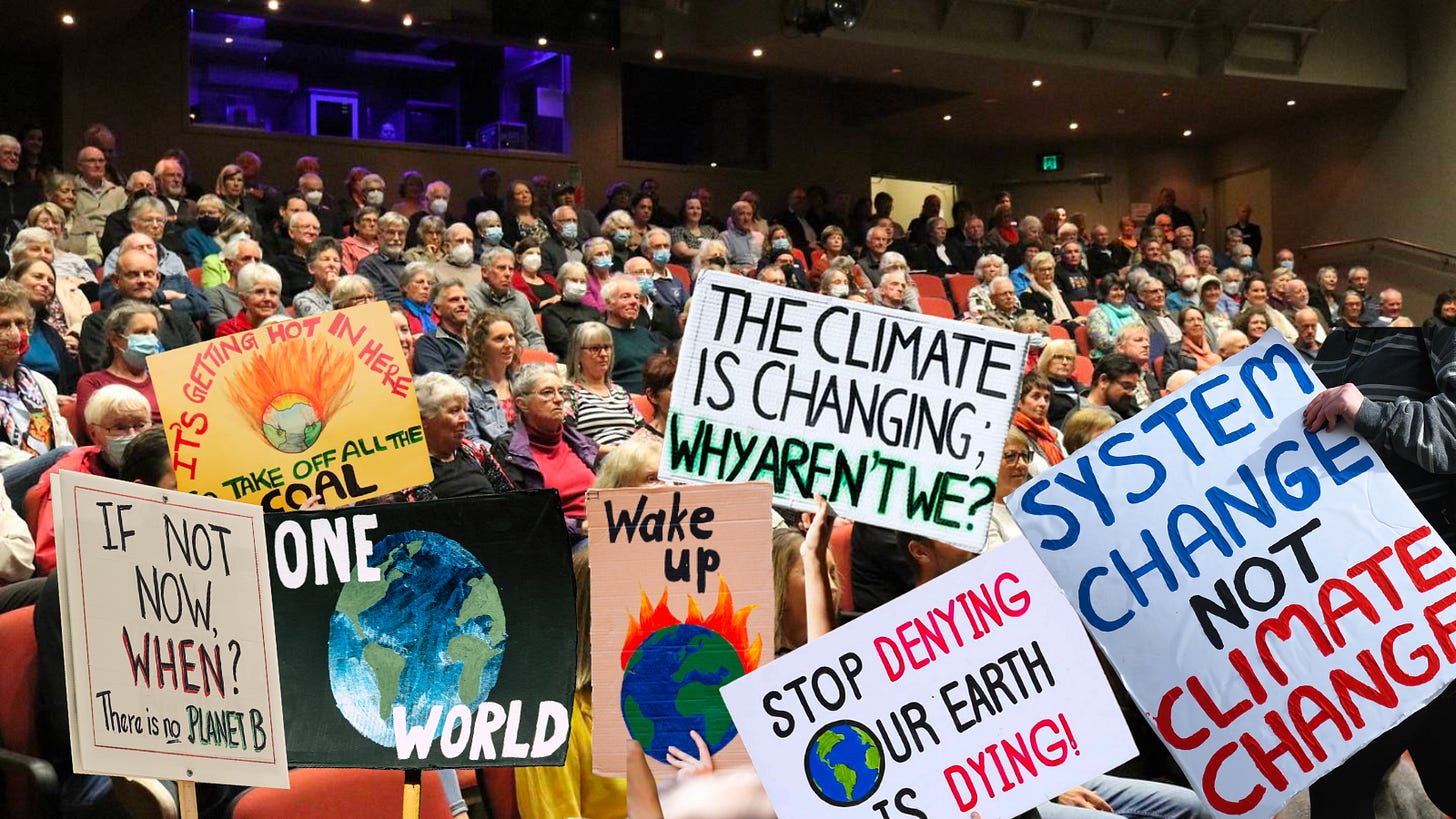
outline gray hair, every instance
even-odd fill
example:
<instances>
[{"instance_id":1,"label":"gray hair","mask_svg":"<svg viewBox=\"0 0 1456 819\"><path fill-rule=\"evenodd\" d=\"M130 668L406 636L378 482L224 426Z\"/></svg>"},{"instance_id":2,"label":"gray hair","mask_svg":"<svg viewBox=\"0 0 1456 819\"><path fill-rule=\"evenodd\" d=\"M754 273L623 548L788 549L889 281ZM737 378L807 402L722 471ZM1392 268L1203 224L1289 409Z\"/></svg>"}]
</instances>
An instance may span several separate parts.
<instances>
[{"instance_id":1,"label":"gray hair","mask_svg":"<svg viewBox=\"0 0 1456 819\"><path fill-rule=\"evenodd\" d=\"M487 221L494 219L497 224L502 223L499 214L493 210L486 210L477 214L474 221L477 231L482 230L486 225Z\"/></svg>"},{"instance_id":2,"label":"gray hair","mask_svg":"<svg viewBox=\"0 0 1456 819\"><path fill-rule=\"evenodd\" d=\"M647 244L655 235L659 235L671 242L671 236L669 232L659 227L655 227L648 230L643 237L643 245Z\"/></svg>"},{"instance_id":3,"label":"gray hair","mask_svg":"<svg viewBox=\"0 0 1456 819\"><path fill-rule=\"evenodd\" d=\"M593 236L585 241L582 246L583 257L588 257L592 254L594 247L599 244L605 244L609 250L613 250L612 241L602 236Z\"/></svg>"},{"instance_id":4,"label":"gray hair","mask_svg":"<svg viewBox=\"0 0 1456 819\"><path fill-rule=\"evenodd\" d=\"M408 219L404 216L393 211L388 211L380 215L378 227L382 230L389 226L403 228L407 230L409 225Z\"/></svg>"},{"instance_id":5,"label":"gray hair","mask_svg":"<svg viewBox=\"0 0 1456 819\"><path fill-rule=\"evenodd\" d=\"M142 196L135 200L128 208L127 217L129 223L136 221L143 213L156 212L167 213L167 208L160 199L152 196Z\"/></svg>"},{"instance_id":6,"label":"gray hair","mask_svg":"<svg viewBox=\"0 0 1456 819\"><path fill-rule=\"evenodd\" d=\"M909 263L903 255L894 251L886 251L882 256L880 262L880 268L883 272L886 268L903 268L907 273L909 269Z\"/></svg>"},{"instance_id":7,"label":"gray hair","mask_svg":"<svg viewBox=\"0 0 1456 819\"><path fill-rule=\"evenodd\" d=\"M15 236L9 250L10 259L12 263L18 263L22 254L31 247L37 245L50 245L54 250L54 237L47 229L36 227L21 229Z\"/></svg>"},{"instance_id":8,"label":"gray hair","mask_svg":"<svg viewBox=\"0 0 1456 819\"><path fill-rule=\"evenodd\" d=\"M516 261L516 257L513 251L508 248L502 246L491 249L483 254L481 261L482 266L488 268L492 266L497 258L505 257L513 266Z\"/></svg>"},{"instance_id":9,"label":"gray hair","mask_svg":"<svg viewBox=\"0 0 1456 819\"><path fill-rule=\"evenodd\" d=\"M282 285L281 275L274 267L262 262L254 262L243 266L237 273L237 290L239 294L250 293L259 283L274 283L281 291Z\"/></svg>"},{"instance_id":10,"label":"gray hair","mask_svg":"<svg viewBox=\"0 0 1456 819\"><path fill-rule=\"evenodd\" d=\"M541 381L548 377L561 378L556 365L541 363L525 364L519 368L511 380L511 392L514 397L523 397L535 393Z\"/></svg>"},{"instance_id":11,"label":"gray hair","mask_svg":"<svg viewBox=\"0 0 1456 819\"><path fill-rule=\"evenodd\" d=\"M258 244L255 240L250 237L246 237L242 234L238 234L229 239L223 247L221 251L221 256L224 260L231 261L236 261L241 248L241 244L246 243Z\"/></svg>"},{"instance_id":12,"label":"gray hair","mask_svg":"<svg viewBox=\"0 0 1456 819\"><path fill-rule=\"evenodd\" d=\"M296 227L299 220L308 217L313 217L317 222L317 217L310 211L304 210L302 211L298 211L289 216L288 227L290 230Z\"/></svg>"},{"instance_id":13,"label":"gray hair","mask_svg":"<svg viewBox=\"0 0 1456 819\"><path fill-rule=\"evenodd\" d=\"M606 374L607 382L611 381L611 372L615 362L614 340L610 328L601 322L589 321L578 325L573 332L569 341L566 362L568 380L575 381L580 377L581 371L580 357L582 349L588 345L605 344L613 348L612 355L608 362Z\"/></svg>"},{"instance_id":14,"label":"gray hair","mask_svg":"<svg viewBox=\"0 0 1456 819\"><path fill-rule=\"evenodd\" d=\"M637 277L624 273L612 275L602 286L601 295L603 302L610 302L616 299L620 292L625 288L638 293L640 287Z\"/></svg>"},{"instance_id":15,"label":"gray hair","mask_svg":"<svg viewBox=\"0 0 1456 819\"><path fill-rule=\"evenodd\" d=\"M435 304L439 303L446 292L454 288L466 289L466 285L460 280L456 278L450 277L448 278L441 278L434 282L431 289L430 298L430 303Z\"/></svg>"},{"instance_id":16,"label":"gray hair","mask_svg":"<svg viewBox=\"0 0 1456 819\"><path fill-rule=\"evenodd\" d=\"M102 387L92 394L87 403L84 414L84 422L89 425L100 425L103 419L117 412L129 412L144 411L150 414L151 408L148 399L137 390L122 384L110 384Z\"/></svg>"},{"instance_id":17,"label":"gray hair","mask_svg":"<svg viewBox=\"0 0 1456 819\"><path fill-rule=\"evenodd\" d=\"M568 273L575 274L579 274L584 278L588 277L588 271L585 265L578 261L567 261L560 266L555 277L558 283L558 290Z\"/></svg>"},{"instance_id":18,"label":"gray hair","mask_svg":"<svg viewBox=\"0 0 1456 819\"><path fill-rule=\"evenodd\" d=\"M447 225L443 218L434 215L430 215L422 218L417 226L417 234L427 232L437 232L443 235L447 227Z\"/></svg>"},{"instance_id":19,"label":"gray hair","mask_svg":"<svg viewBox=\"0 0 1456 819\"><path fill-rule=\"evenodd\" d=\"M375 292L372 284L367 277L356 275L341 276L330 296L332 308L341 310L347 302L364 295L374 296Z\"/></svg>"},{"instance_id":20,"label":"gray hair","mask_svg":"<svg viewBox=\"0 0 1456 819\"><path fill-rule=\"evenodd\" d=\"M561 205L554 209L551 215L553 222L561 221L566 211L570 211L574 217L576 215L576 211L574 207L566 205Z\"/></svg>"},{"instance_id":21,"label":"gray hair","mask_svg":"<svg viewBox=\"0 0 1456 819\"><path fill-rule=\"evenodd\" d=\"M0 146L12 146L17 148L21 147L20 142L13 136L9 134L0 133Z\"/></svg>"},{"instance_id":22,"label":"gray hair","mask_svg":"<svg viewBox=\"0 0 1456 819\"><path fill-rule=\"evenodd\" d=\"M227 209L226 205L220 197L212 193L206 193L199 197L196 204L198 208L209 206L217 208L225 213Z\"/></svg>"},{"instance_id":23,"label":"gray hair","mask_svg":"<svg viewBox=\"0 0 1456 819\"><path fill-rule=\"evenodd\" d=\"M412 282L418 274L425 273L429 275L433 286L435 277L434 277L431 263L423 261L413 261L406 264L398 276L397 283L401 291Z\"/></svg>"},{"instance_id":24,"label":"gray hair","mask_svg":"<svg viewBox=\"0 0 1456 819\"><path fill-rule=\"evenodd\" d=\"M340 243L332 237L325 235L314 240L311 244L306 255L306 264L313 265L323 253L331 250L340 256L342 262L342 252Z\"/></svg>"},{"instance_id":25,"label":"gray hair","mask_svg":"<svg viewBox=\"0 0 1456 819\"><path fill-rule=\"evenodd\" d=\"M77 185L76 176L70 173L57 171L47 175L44 181L44 186L43 190L44 194L48 196L60 190L61 187L68 182L74 187Z\"/></svg>"},{"instance_id":26,"label":"gray hair","mask_svg":"<svg viewBox=\"0 0 1456 819\"><path fill-rule=\"evenodd\" d=\"M468 390L455 378L440 372L431 372L415 377L414 386L420 415L422 419L431 419L439 416L447 403L453 400L468 401Z\"/></svg>"}]
</instances>

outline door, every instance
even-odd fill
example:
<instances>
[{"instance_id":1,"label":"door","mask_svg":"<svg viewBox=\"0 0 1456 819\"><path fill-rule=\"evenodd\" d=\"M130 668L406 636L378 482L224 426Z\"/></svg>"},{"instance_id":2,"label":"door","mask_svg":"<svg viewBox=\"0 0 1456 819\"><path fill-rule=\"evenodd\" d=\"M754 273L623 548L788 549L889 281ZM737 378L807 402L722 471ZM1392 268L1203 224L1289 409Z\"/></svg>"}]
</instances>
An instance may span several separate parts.
<instances>
[{"instance_id":1,"label":"door","mask_svg":"<svg viewBox=\"0 0 1456 819\"><path fill-rule=\"evenodd\" d=\"M870 180L872 198L882 192L888 192L893 198L894 204L891 216L901 228L908 229L911 221L919 216L925 197L932 194L937 195L941 202L940 216L949 222L952 208L957 199L957 187L954 183L905 179L879 176L872 176Z\"/></svg>"},{"instance_id":2,"label":"door","mask_svg":"<svg viewBox=\"0 0 1456 819\"><path fill-rule=\"evenodd\" d=\"M1224 229L1236 221L1236 210L1243 204L1249 204L1252 208L1251 221L1261 227L1263 242L1258 258L1260 269L1269 271L1273 263L1273 256L1279 246L1277 234L1273 220L1271 201L1271 171L1266 167L1224 177L1215 181L1215 193L1216 217L1209 229L1207 243L1218 253L1222 252L1224 245Z\"/></svg>"}]
</instances>

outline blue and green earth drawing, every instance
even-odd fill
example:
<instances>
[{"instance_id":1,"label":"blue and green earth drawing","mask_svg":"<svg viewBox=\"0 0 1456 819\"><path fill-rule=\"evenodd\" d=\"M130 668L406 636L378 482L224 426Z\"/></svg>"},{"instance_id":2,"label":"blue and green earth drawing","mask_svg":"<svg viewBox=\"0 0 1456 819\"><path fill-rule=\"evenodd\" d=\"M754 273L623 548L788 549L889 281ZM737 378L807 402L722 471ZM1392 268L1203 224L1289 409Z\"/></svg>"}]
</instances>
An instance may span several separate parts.
<instances>
[{"instance_id":1,"label":"blue and green earth drawing","mask_svg":"<svg viewBox=\"0 0 1456 819\"><path fill-rule=\"evenodd\" d=\"M884 779L883 757L878 739L864 726L851 720L841 720L826 725L813 735L805 752L805 770L810 786L819 797L830 804L843 807L857 805L871 797Z\"/></svg>"},{"instance_id":2,"label":"blue and green earth drawing","mask_svg":"<svg viewBox=\"0 0 1456 819\"><path fill-rule=\"evenodd\" d=\"M745 674L739 653L726 638L710 628L694 624L678 624L655 630L635 649L626 666L621 689L621 708L629 732L649 757L668 763L667 750L671 745L695 757L698 751L688 732L696 730L714 755L728 745L738 733L719 694L721 687Z\"/></svg>"},{"instance_id":3,"label":"blue and green earth drawing","mask_svg":"<svg viewBox=\"0 0 1456 819\"><path fill-rule=\"evenodd\" d=\"M328 655L331 689L340 712L363 735L384 747L395 747L394 706L404 706L410 725L425 725L432 706L442 706L445 711L460 703L473 709L486 700L499 679L507 637L505 614L496 584L478 560L455 541L432 532L414 530L393 534L376 543L369 563L380 570L379 582L359 582L357 567L341 591L330 624Z\"/></svg>"}]
</instances>

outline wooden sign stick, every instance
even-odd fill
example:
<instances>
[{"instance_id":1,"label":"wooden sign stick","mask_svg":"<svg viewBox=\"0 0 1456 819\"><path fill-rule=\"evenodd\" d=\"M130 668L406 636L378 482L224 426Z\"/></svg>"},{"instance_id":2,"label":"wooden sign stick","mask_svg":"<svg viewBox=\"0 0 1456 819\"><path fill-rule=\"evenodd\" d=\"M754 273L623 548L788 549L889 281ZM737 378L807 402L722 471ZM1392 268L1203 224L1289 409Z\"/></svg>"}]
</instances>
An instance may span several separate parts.
<instances>
[{"instance_id":1,"label":"wooden sign stick","mask_svg":"<svg viewBox=\"0 0 1456 819\"><path fill-rule=\"evenodd\" d=\"M198 819L198 807L196 793L196 783L192 780L177 780L178 789L179 809L180 819Z\"/></svg>"},{"instance_id":2,"label":"wooden sign stick","mask_svg":"<svg viewBox=\"0 0 1456 819\"><path fill-rule=\"evenodd\" d=\"M403 810L402 815L403 819L419 819L421 799L421 771L417 769L405 770L405 782L403 796Z\"/></svg>"}]
</instances>

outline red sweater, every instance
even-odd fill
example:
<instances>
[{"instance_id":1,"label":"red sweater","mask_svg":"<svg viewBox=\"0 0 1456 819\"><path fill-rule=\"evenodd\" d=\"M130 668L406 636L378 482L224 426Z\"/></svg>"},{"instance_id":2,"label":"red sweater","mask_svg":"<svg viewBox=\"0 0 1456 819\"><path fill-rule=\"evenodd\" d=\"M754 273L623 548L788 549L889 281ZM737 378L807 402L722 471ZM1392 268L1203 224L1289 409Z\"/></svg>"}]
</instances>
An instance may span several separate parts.
<instances>
[{"instance_id":1,"label":"red sweater","mask_svg":"<svg viewBox=\"0 0 1456 819\"><path fill-rule=\"evenodd\" d=\"M596 478L591 469L563 440L559 429L553 436L528 427L530 446L546 487L557 489L561 497L564 517L579 520L585 519L585 494Z\"/></svg>"}]
</instances>

